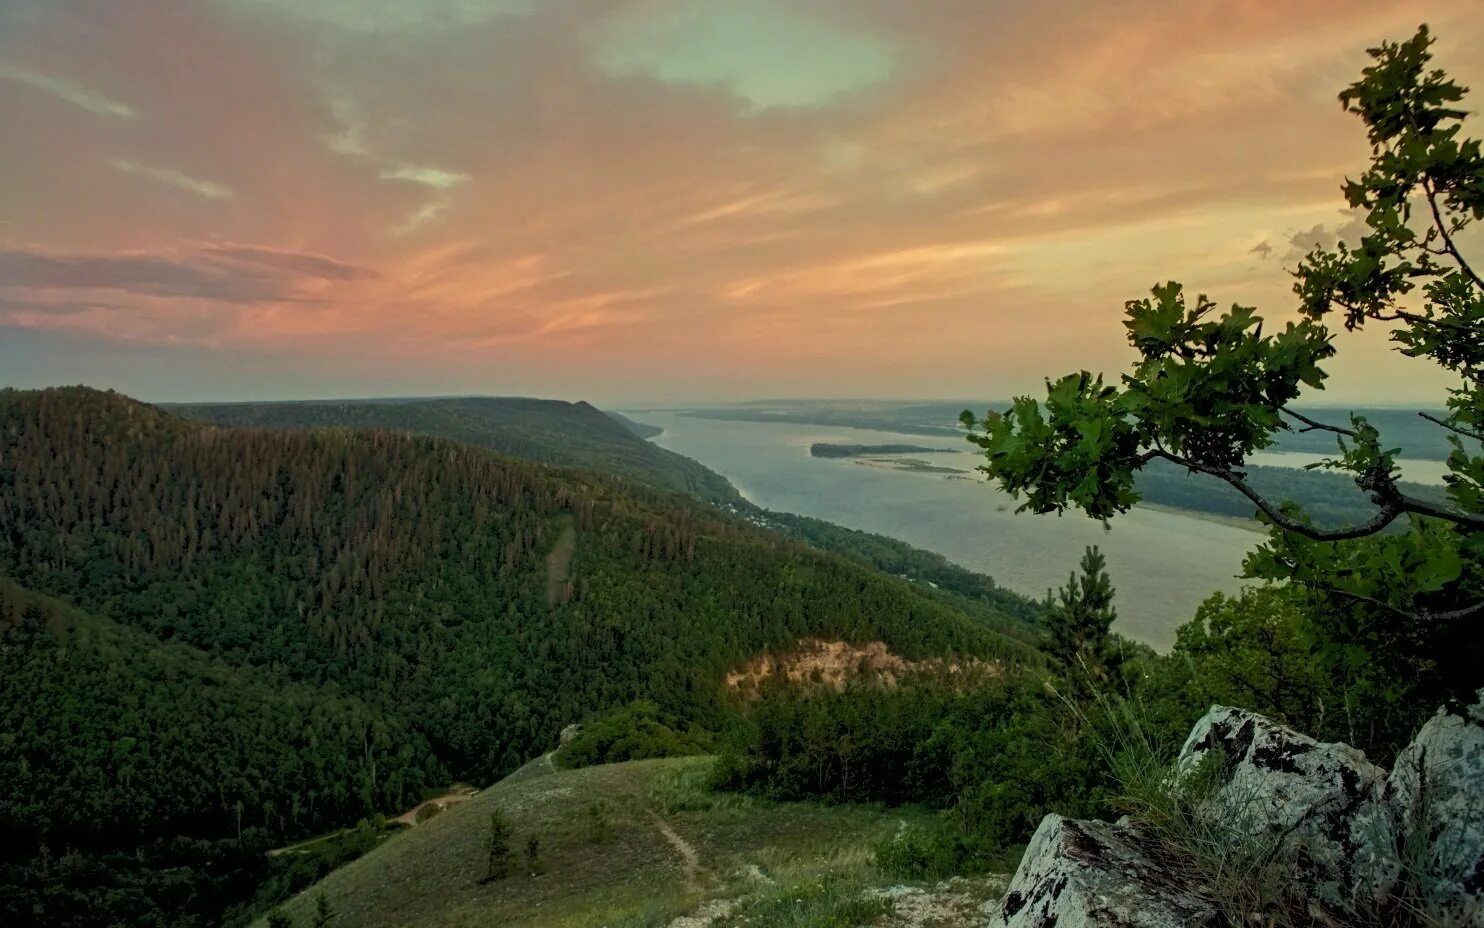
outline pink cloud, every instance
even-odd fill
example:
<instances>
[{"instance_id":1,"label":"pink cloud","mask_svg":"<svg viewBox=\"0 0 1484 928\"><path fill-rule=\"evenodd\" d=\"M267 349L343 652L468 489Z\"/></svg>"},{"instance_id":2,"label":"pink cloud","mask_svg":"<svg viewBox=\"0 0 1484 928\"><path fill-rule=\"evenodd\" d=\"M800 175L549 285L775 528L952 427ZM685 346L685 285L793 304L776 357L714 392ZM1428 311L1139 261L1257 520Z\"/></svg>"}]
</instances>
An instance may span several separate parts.
<instances>
[{"instance_id":1,"label":"pink cloud","mask_svg":"<svg viewBox=\"0 0 1484 928\"><path fill-rule=\"evenodd\" d=\"M269 351L309 370L329 352L480 384L492 369L541 387L591 379L596 366L654 393L749 389L758 376L800 392L1000 393L1032 386L1049 370L1121 363L1121 303L1155 280L1175 276L1223 284L1226 298L1289 305L1280 262L1252 259L1254 241L1285 242L1294 229L1336 225L1339 180L1366 156L1361 130L1333 100L1375 41L1433 21L1442 63L1477 84L1484 76L1468 51L1484 34L1468 0L1291 4L1064 0L1019 6L842 0L817 4L820 17L892 46L891 78L819 106L751 110L730 89L604 72L592 49L614 4L534 4L528 12L374 31L240 0L31 0L0 11L0 62L57 81L75 100L31 81L0 80L0 119L27 129L0 137L0 325L67 326L82 336ZM170 174L232 191L216 198L159 179ZM126 105L129 118L102 116L77 100ZM116 162L150 167L155 176L110 168Z\"/></svg>"}]
</instances>

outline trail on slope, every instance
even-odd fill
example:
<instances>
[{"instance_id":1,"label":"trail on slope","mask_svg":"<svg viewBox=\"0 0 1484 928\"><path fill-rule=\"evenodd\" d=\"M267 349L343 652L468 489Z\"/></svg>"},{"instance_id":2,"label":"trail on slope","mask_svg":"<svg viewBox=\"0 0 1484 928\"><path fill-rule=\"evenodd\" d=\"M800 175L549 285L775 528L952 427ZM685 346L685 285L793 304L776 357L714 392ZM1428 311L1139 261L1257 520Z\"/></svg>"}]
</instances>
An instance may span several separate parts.
<instances>
[{"instance_id":1,"label":"trail on slope","mask_svg":"<svg viewBox=\"0 0 1484 928\"><path fill-rule=\"evenodd\" d=\"M681 836L656 812L651 811L651 815L658 830L681 858L682 871L688 883L696 883L702 870L698 851Z\"/></svg>"},{"instance_id":2,"label":"trail on slope","mask_svg":"<svg viewBox=\"0 0 1484 928\"><path fill-rule=\"evenodd\" d=\"M438 806L440 811L474 797L478 791L471 787L457 785L444 794L423 801L390 820L408 826L422 825L417 816L420 811L429 806ZM266 854L270 857L301 852L313 845L329 841L355 830L354 826L315 836L292 844L268 850Z\"/></svg>"},{"instance_id":3,"label":"trail on slope","mask_svg":"<svg viewBox=\"0 0 1484 928\"><path fill-rule=\"evenodd\" d=\"M472 789L464 789L424 801L398 816L393 820L409 826L414 826L421 824L417 816L425 807L434 806L440 807L439 811L443 811L448 807L467 800L476 795L476 791Z\"/></svg>"}]
</instances>

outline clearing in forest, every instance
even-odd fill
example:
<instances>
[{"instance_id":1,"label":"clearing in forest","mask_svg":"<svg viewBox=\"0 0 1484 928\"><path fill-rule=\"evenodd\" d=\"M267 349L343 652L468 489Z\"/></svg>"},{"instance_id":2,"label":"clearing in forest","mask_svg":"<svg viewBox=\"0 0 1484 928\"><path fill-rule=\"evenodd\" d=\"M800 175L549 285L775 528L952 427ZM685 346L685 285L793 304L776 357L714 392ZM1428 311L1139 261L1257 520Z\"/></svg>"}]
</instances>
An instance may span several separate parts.
<instances>
[{"instance_id":1,"label":"clearing in forest","mask_svg":"<svg viewBox=\"0 0 1484 928\"><path fill-rule=\"evenodd\" d=\"M546 597L548 606L554 606L567 600L571 565L576 546L576 531L573 519L569 516L563 519L558 537L546 559Z\"/></svg>"}]
</instances>

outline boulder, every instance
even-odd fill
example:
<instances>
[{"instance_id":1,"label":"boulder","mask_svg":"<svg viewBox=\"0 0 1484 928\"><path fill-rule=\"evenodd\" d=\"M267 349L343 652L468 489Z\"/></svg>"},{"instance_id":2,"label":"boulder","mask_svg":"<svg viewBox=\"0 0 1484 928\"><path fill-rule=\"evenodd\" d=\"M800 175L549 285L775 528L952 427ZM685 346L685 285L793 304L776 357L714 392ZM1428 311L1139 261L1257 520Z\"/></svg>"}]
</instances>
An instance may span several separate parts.
<instances>
[{"instance_id":1,"label":"boulder","mask_svg":"<svg viewBox=\"0 0 1484 928\"><path fill-rule=\"evenodd\" d=\"M1193 928L1224 925L1212 903L1184 887L1179 878L1160 858L1156 848L1131 825L1072 820L1053 814L1046 816L1030 842L1005 897L991 916L991 925L1012 928Z\"/></svg>"},{"instance_id":2,"label":"boulder","mask_svg":"<svg viewBox=\"0 0 1484 928\"><path fill-rule=\"evenodd\" d=\"M1391 815L1391 847L1398 869L1405 871L1422 908L1434 923L1444 926L1474 926L1484 924L1484 689L1473 706L1446 706L1424 725L1412 742L1397 757L1385 792Z\"/></svg>"},{"instance_id":3,"label":"boulder","mask_svg":"<svg viewBox=\"0 0 1484 928\"><path fill-rule=\"evenodd\" d=\"M1197 722L1182 749L1175 766L1176 788L1184 789L1197 817L1209 826L1218 840L1227 841L1266 874L1332 913L1347 915L1370 909L1371 900L1387 895L1397 875L1394 865L1373 850L1388 818L1382 797L1387 773L1348 744L1320 742L1245 710L1216 706Z\"/></svg>"},{"instance_id":4,"label":"boulder","mask_svg":"<svg viewBox=\"0 0 1484 928\"><path fill-rule=\"evenodd\" d=\"M1445 928L1484 926L1484 689L1473 706L1447 706L1425 724L1387 773L1348 745L1318 742L1250 712L1215 706L1195 725L1178 758L1167 788L1179 792L1193 836L1208 850L1223 847L1225 878L1248 882L1227 888L1250 892L1275 913L1324 925L1420 923ZM1228 898L1220 905L1181 846L1187 839L1161 840L1137 822L1107 823L1069 820L1053 814L1043 820L990 924L1010 928L1151 928L1223 925L1266 916Z\"/></svg>"}]
</instances>

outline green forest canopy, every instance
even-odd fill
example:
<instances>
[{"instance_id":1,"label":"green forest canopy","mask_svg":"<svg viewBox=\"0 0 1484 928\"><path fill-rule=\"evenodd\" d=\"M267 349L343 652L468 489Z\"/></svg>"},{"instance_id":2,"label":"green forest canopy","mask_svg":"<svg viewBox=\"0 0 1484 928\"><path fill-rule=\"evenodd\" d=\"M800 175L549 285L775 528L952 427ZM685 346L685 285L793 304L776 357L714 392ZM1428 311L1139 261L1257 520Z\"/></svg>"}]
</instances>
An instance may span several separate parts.
<instances>
[{"instance_id":1,"label":"green forest canopy","mask_svg":"<svg viewBox=\"0 0 1484 928\"><path fill-rule=\"evenodd\" d=\"M134 905L218 905L224 896L203 891L219 871L183 878L173 841L207 841L239 876L249 843L286 840L410 805L427 789L457 778L486 783L552 746L561 726L644 696L678 718L716 726L725 712L720 679L736 663L807 636L884 641L902 655L961 654L1036 661L1034 649L992 629L993 607L960 608L943 595L807 547L697 501L596 474L553 470L477 448L400 432L221 428L185 420L116 394L71 389L0 392L0 564L5 601L0 704L6 713L0 807L5 853L0 905L33 905L56 888L58 851L74 851L75 897L49 903L59 925L69 910L114 898L117 923L152 924ZM85 864L159 858L162 868ZM551 554L565 535L571 555L557 568Z\"/></svg>"}]
</instances>

